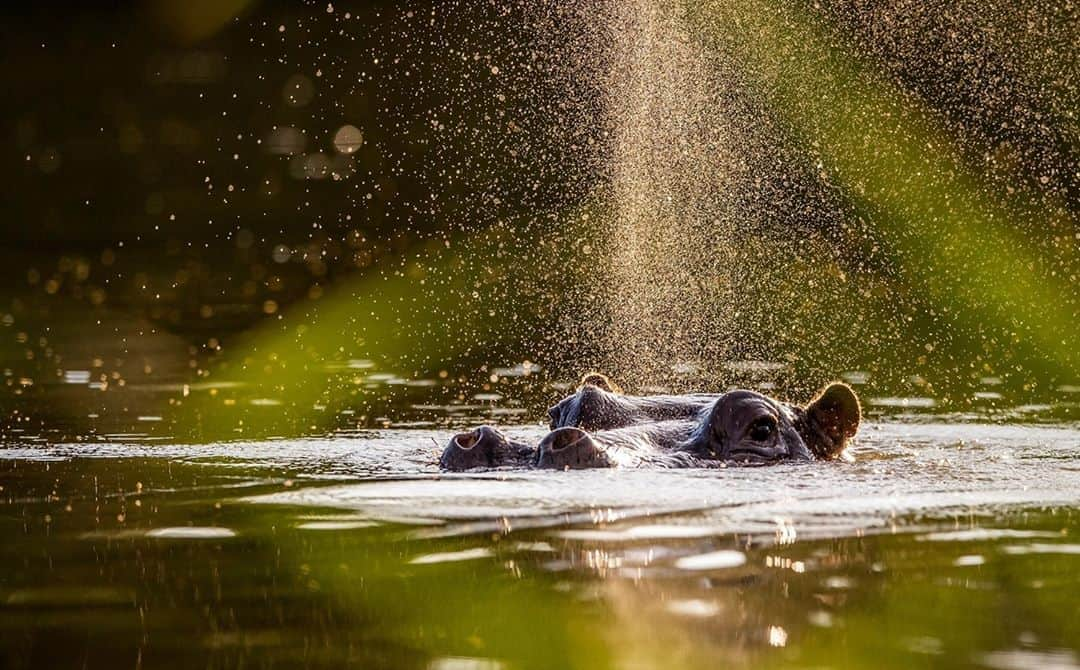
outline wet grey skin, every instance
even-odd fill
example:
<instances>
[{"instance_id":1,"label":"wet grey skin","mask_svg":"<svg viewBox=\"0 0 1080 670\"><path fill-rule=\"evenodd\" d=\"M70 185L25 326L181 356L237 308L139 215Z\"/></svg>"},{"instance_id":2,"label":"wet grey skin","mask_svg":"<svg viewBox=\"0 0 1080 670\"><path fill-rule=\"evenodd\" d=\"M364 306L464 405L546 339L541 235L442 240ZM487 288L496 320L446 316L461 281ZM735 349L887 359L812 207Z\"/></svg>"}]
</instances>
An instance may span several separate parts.
<instances>
[{"instance_id":1,"label":"wet grey skin","mask_svg":"<svg viewBox=\"0 0 1080 670\"><path fill-rule=\"evenodd\" d=\"M583 378L578 390L549 409L550 429L555 430L562 427L575 427L590 431L607 430L660 421L695 419L701 410L715 402L719 394L705 394L631 396L622 394L616 385L605 376L597 373L589 373Z\"/></svg>"},{"instance_id":2,"label":"wet grey skin","mask_svg":"<svg viewBox=\"0 0 1080 670\"><path fill-rule=\"evenodd\" d=\"M845 384L831 384L805 407L789 405L750 390L735 390L718 396L691 419L660 421L591 432L575 427L561 427L549 433L538 446L537 466L564 469L599 467L714 467L721 464L747 465L834 459L841 458L850 438L856 434L862 416L857 397Z\"/></svg>"},{"instance_id":3,"label":"wet grey skin","mask_svg":"<svg viewBox=\"0 0 1080 670\"><path fill-rule=\"evenodd\" d=\"M459 454L461 440L456 435L443 454L442 465L449 470L506 465L532 465L542 468L570 469L608 467L713 467L726 464L762 464L786 461L832 460L843 456L848 440L856 434L861 417L859 402L851 389L843 384L832 384L804 407L790 405L749 390L735 390L720 395L660 396L641 397L625 396L587 382L574 394L551 409L552 430L532 452L526 445L513 445L495 431L485 427L473 432L479 436L497 435L505 444L493 438L483 460Z\"/></svg>"},{"instance_id":4,"label":"wet grey skin","mask_svg":"<svg viewBox=\"0 0 1080 670\"><path fill-rule=\"evenodd\" d=\"M444 470L455 471L498 467L508 465L527 465L535 460L535 448L525 443L511 441L497 429L489 426L481 426L472 430L454 435L440 457L440 465Z\"/></svg>"},{"instance_id":5,"label":"wet grey skin","mask_svg":"<svg viewBox=\"0 0 1080 670\"><path fill-rule=\"evenodd\" d=\"M604 375L590 372L584 376L577 390L549 409L550 428L575 427L593 431L600 431L677 419L692 419L719 396L704 394L641 396L623 396L620 388ZM538 465L539 450L521 443L512 443L497 430L489 426L482 426L474 430L453 436L445 448L440 459L440 467L452 471L509 466L525 467ZM620 443L631 442L640 447L644 444L628 435L609 438ZM603 459L593 461L593 467L602 467Z\"/></svg>"},{"instance_id":6,"label":"wet grey skin","mask_svg":"<svg viewBox=\"0 0 1080 670\"><path fill-rule=\"evenodd\" d=\"M687 451L680 451L671 447L686 443L693 435L699 422L688 420L670 420L641 424L591 433L576 427L564 427L556 429L543 438L537 448L536 466L540 468L569 469L652 466L665 468L718 466L722 462L700 458Z\"/></svg>"}]
</instances>

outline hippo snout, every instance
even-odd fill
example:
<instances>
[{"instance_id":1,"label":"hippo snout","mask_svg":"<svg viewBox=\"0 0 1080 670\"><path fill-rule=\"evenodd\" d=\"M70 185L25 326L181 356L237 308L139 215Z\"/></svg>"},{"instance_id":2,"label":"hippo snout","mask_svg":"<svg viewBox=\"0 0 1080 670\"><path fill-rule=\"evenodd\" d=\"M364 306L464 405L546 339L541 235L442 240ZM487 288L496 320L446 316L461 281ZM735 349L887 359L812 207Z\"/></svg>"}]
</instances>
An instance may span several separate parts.
<instances>
[{"instance_id":1,"label":"hippo snout","mask_svg":"<svg viewBox=\"0 0 1080 670\"><path fill-rule=\"evenodd\" d=\"M572 427L564 427L551 432L539 443L537 466L542 468L571 469L605 467L610 465L604 451L586 431Z\"/></svg>"},{"instance_id":2,"label":"hippo snout","mask_svg":"<svg viewBox=\"0 0 1080 670\"><path fill-rule=\"evenodd\" d=\"M494 467L502 464L511 449L510 443L500 432L489 426L481 426L471 431L459 433L453 436L440 457L440 466L447 470L458 471L481 467Z\"/></svg>"}]
</instances>

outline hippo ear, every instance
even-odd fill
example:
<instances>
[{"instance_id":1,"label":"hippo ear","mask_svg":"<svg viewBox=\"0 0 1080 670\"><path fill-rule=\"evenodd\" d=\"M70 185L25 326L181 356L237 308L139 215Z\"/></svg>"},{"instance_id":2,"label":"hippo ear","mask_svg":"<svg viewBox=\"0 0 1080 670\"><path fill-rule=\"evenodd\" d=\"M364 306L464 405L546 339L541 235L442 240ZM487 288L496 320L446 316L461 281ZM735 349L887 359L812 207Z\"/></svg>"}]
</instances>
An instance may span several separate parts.
<instances>
[{"instance_id":1,"label":"hippo ear","mask_svg":"<svg viewBox=\"0 0 1080 670\"><path fill-rule=\"evenodd\" d=\"M584 375L579 386L591 385L613 393L622 393L622 389L605 375L597 372L591 372Z\"/></svg>"},{"instance_id":2,"label":"hippo ear","mask_svg":"<svg viewBox=\"0 0 1080 670\"><path fill-rule=\"evenodd\" d=\"M850 387L842 383L832 383L817 395L804 409L796 427L813 454L820 458L835 458L842 455L848 440L856 434L861 418L861 408L857 397Z\"/></svg>"}]
</instances>

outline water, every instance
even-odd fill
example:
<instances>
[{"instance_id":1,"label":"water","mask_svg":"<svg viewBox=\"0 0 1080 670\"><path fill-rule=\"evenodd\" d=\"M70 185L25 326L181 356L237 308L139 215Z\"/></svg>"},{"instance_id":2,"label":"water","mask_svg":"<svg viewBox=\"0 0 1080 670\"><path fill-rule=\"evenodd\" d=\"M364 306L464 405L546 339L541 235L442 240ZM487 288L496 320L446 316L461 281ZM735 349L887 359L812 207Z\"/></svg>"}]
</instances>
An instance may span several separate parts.
<instances>
[{"instance_id":1,"label":"water","mask_svg":"<svg viewBox=\"0 0 1080 670\"><path fill-rule=\"evenodd\" d=\"M4 667L294 667L477 668L781 666L806 667L1080 667L1080 632L1075 615L1080 588L1080 430L1072 423L1013 425L943 422L933 415L864 424L854 462L708 470L499 471L443 475L434 458L449 431L426 429L355 430L326 437L203 444L127 439L89 443L10 443L0 454L3 547L0 566L0 658ZM518 425L507 432L536 439L543 429Z\"/></svg>"},{"instance_id":2,"label":"water","mask_svg":"<svg viewBox=\"0 0 1080 670\"><path fill-rule=\"evenodd\" d=\"M659 2L648 0L402 2L336 3L154 3L125 10L72 3L61 13L25 7L4 22L11 105L0 106L0 126L9 142L0 288L0 668L345 667L460 669L713 667L1080 668L1080 367L1076 142L1075 7L1050 3ZM854 462L691 470L438 472L435 456L456 428L496 422L521 439L538 439L543 408L594 367L636 392L718 391L733 385L801 401L833 378L855 384L867 410Z\"/></svg>"}]
</instances>

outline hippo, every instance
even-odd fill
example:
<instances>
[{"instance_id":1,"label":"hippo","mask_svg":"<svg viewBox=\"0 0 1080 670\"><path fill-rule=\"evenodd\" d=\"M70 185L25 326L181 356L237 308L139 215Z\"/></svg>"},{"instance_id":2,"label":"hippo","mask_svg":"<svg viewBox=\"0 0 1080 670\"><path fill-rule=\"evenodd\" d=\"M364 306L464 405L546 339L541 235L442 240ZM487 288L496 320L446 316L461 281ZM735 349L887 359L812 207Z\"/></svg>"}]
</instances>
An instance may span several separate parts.
<instances>
[{"instance_id":1,"label":"hippo","mask_svg":"<svg viewBox=\"0 0 1080 670\"><path fill-rule=\"evenodd\" d=\"M551 430L566 427L576 427L588 431L601 431L660 421L681 419L686 420L694 419L701 409L715 401L719 394L701 394L634 396L623 395L622 390L606 376L599 373L590 373L584 376L576 392L562 400L548 410Z\"/></svg>"},{"instance_id":2,"label":"hippo","mask_svg":"<svg viewBox=\"0 0 1080 670\"><path fill-rule=\"evenodd\" d=\"M714 467L732 464L748 465L793 461L833 460L844 457L848 442L856 433L862 416L859 401L852 389L844 383L831 383L804 406L791 405L750 390L738 389L719 394L627 396L605 376L594 373L585 376L576 392L549 409L550 431L536 447L511 440L493 427L485 426L453 436L440 457L441 468L455 471L506 466L568 469L622 467Z\"/></svg>"}]
</instances>

